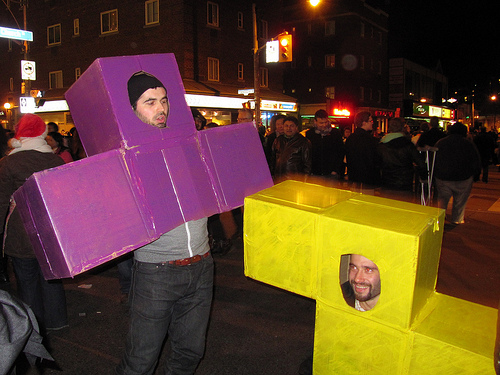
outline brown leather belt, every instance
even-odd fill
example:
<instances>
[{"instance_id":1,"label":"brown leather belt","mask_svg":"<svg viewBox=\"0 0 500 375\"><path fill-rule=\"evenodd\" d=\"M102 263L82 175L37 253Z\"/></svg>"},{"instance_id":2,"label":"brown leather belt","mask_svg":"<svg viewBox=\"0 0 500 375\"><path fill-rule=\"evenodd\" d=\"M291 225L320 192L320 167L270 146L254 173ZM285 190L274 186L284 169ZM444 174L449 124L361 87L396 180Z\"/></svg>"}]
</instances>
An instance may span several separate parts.
<instances>
[{"instance_id":1,"label":"brown leather belt","mask_svg":"<svg viewBox=\"0 0 500 375\"><path fill-rule=\"evenodd\" d=\"M204 258L208 257L210 254L210 252L206 252L205 254L200 255L196 255L192 257L188 258L180 259L178 260L168 261L168 264L170 264L178 266L184 266L199 262L200 261Z\"/></svg>"}]
</instances>

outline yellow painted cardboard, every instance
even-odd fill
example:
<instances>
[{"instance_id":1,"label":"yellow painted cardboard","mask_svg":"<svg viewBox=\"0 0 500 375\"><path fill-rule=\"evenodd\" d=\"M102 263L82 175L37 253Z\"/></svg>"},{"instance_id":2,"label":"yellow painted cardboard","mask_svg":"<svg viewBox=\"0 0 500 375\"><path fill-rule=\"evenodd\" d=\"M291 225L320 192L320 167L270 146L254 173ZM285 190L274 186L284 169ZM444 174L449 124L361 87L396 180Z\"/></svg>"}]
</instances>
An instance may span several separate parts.
<instances>
[{"instance_id":1,"label":"yellow painted cardboard","mask_svg":"<svg viewBox=\"0 0 500 375\"><path fill-rule=\"evenodd\" d=\"M245 201L245 274L250 277L317 300L314 358L314 375L349 374L494 374L493 359L497 310L440 294L435 292L444 220L443 210L294 181L288 181L249 197ZM377 305L369 311L361 312L347 305L340 287L344 264L341 259L351 253L360 254L372 260L379 268L381 280L381 293Z\"/></svg>"}]
</instances>

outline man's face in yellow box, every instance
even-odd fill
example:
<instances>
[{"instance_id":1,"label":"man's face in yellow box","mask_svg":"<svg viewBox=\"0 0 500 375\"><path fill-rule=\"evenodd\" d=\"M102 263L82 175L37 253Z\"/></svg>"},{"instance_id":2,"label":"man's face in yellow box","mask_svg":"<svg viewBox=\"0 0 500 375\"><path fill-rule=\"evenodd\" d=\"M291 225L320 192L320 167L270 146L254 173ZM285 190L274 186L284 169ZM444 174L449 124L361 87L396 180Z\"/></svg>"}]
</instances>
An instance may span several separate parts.
<instances>
[{"instance_id":1,"label":"man's face in yellow box","mask_svg":"<svg viewBox=\"0 0 500 375\"><path fill-rule=\"evenodd\" d=\"M377 265L367 258L357 254L351 254L349 266L349 282L353 290L355 297L360 303L364 310L368 310L374 307L378 300L381 289L380 274Z\"/></svg>"}]
</instances>

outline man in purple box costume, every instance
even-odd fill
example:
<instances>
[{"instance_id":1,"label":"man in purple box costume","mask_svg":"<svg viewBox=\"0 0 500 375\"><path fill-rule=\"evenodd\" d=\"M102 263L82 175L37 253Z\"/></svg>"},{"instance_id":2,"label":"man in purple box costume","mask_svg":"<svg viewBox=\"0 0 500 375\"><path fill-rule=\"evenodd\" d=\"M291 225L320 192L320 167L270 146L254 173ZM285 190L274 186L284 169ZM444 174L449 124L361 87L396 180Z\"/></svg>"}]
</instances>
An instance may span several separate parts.
<instances>
[{"instance_id":1,"label":"man in purple box costume","mask_svg":"<svg viewBox=\"0 0 500 375\"><path fill-rule=\"evenodd\" d=\"M171 349L164 367L165 374L193 374L204 353L205 339L213 292L213 260L209 252L207 225L207 218L189 221L162 235L159 239L136 250L134 256L132 283L130 294L131 324L126 343L126 350L123 358L116 370L116 374L152 374L155 368L166 336L169 336ZM166 88L157 78L142 71L134 74L128 81L128 91L131 106L138 117L147 124L160 128L165 127L169 111L169 104Z\"/></svg>"}]
</instances>

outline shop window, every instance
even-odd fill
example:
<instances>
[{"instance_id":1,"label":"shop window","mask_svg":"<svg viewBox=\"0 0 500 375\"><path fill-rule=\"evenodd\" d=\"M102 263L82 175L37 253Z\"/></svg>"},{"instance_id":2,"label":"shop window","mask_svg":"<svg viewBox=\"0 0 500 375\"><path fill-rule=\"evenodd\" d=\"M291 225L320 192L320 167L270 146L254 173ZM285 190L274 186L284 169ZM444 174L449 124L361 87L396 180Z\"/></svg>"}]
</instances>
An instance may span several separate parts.
<instances>
[{"instance_id":1,"label":"shop window","mask_svg":"<svg viewBox=\"0 0 500 375\"><path fill-rule=\"evenodd\" d=\"M159 22L159 0L150 0L145 2L145 25L149 25L158 24Z\"/></svg>"},{"instance_id":2,"label":"shop window","mask_svg":"<svg viewBox=\"0 0 500 375\"><path fill-rule=\"evenodd\" d=\"M237 25L238 29L242 29L244 28L244 24L243 20L244 20L243 16L243 12L238 12Z\"/></svg>"},{"instance_id":3,"label":"shop window","mask_svg":"<svg viewBox=\"0 0 500 375\"><path fill-rule=\"evenodd\" d=\"M209 1L208 3L207 1L207 25L215 27L219 27L219 5L215 3Z\"/></svg>"},{"instance_id":4,"label":"shop window","mask_svg":"<svg viewBox=\"0 0 500 375\"><path fill-rule=\"evenodd\" d=\"M244 64L242 63L238 63L238 80L243 81L244 79Z\"/></svg>"},{"instance_id":5,"label":"shop window","mask_svg":"<svg viewBox=\"0 0 500 375\"><path fill-rule=\"evenodd\" d=\"M118 11L119 10L115 9L114 10L103 12L100 14L101 18L101 34L107 34L115 32L119 31L118 30Z\"/></svg>"},{"instance_id":6,"label":"shop window","mask_svg":"<svg viewBox=\"0 0 500 375\"><path fill-rule=\"evenodd\" d=\"M47 27L47 34L48 46L57 45L61 44L61 24L58 24Z\"/></svg>"},{"instance_id":7,"label":"shop window","mask_svg":"<svg viewBox=\"0 0 500 375\"><path fill-rule=\"evenodd\" d=\"M326 55L325 56L325 68L335 68L335 54L328 54Z\"/></svg>"},{"instance_id":8,"label":"shop window","mask_svg":"<svg viewBox=\"0 0 500 375\"><path fill-rule=\"evenodd\" d=\"M341 289L346 303L357 310L362 312L371 310L377 304L381 291L381 279L379 270L376 264L371 260L359 254L345 254L341 256L340 268L339 272Z\"/></svg>"},{"instance_id":9,"label":"shop window","mask_svg":"<svg viewBox=\"0 0 500 375\"><path fill-rule=\"evenodd\" d=\"M63 74L62 70L58 71L49 72L49 89L62 88L63 86Z\"/></svg>"},{"instance_id":10,"label":"shop window","mask_svg":"<svg viewBox=\"0 0 500 375\"><path fill-rule=\"evenodd\" d=\"M77 18L73 20L73 36L79 36L80 34L80 30L79 19Z\"/></svg>"},{"instance_id":11,"label":"shop window","mask_svg":"<svg viewBox=\"0 0 500 375\"><path fill-rule=\"evenodd\" d=\"M219 59L209 57L208 60L208 80L211 81L219 81Z\"/></svg>"}]
</instances>

